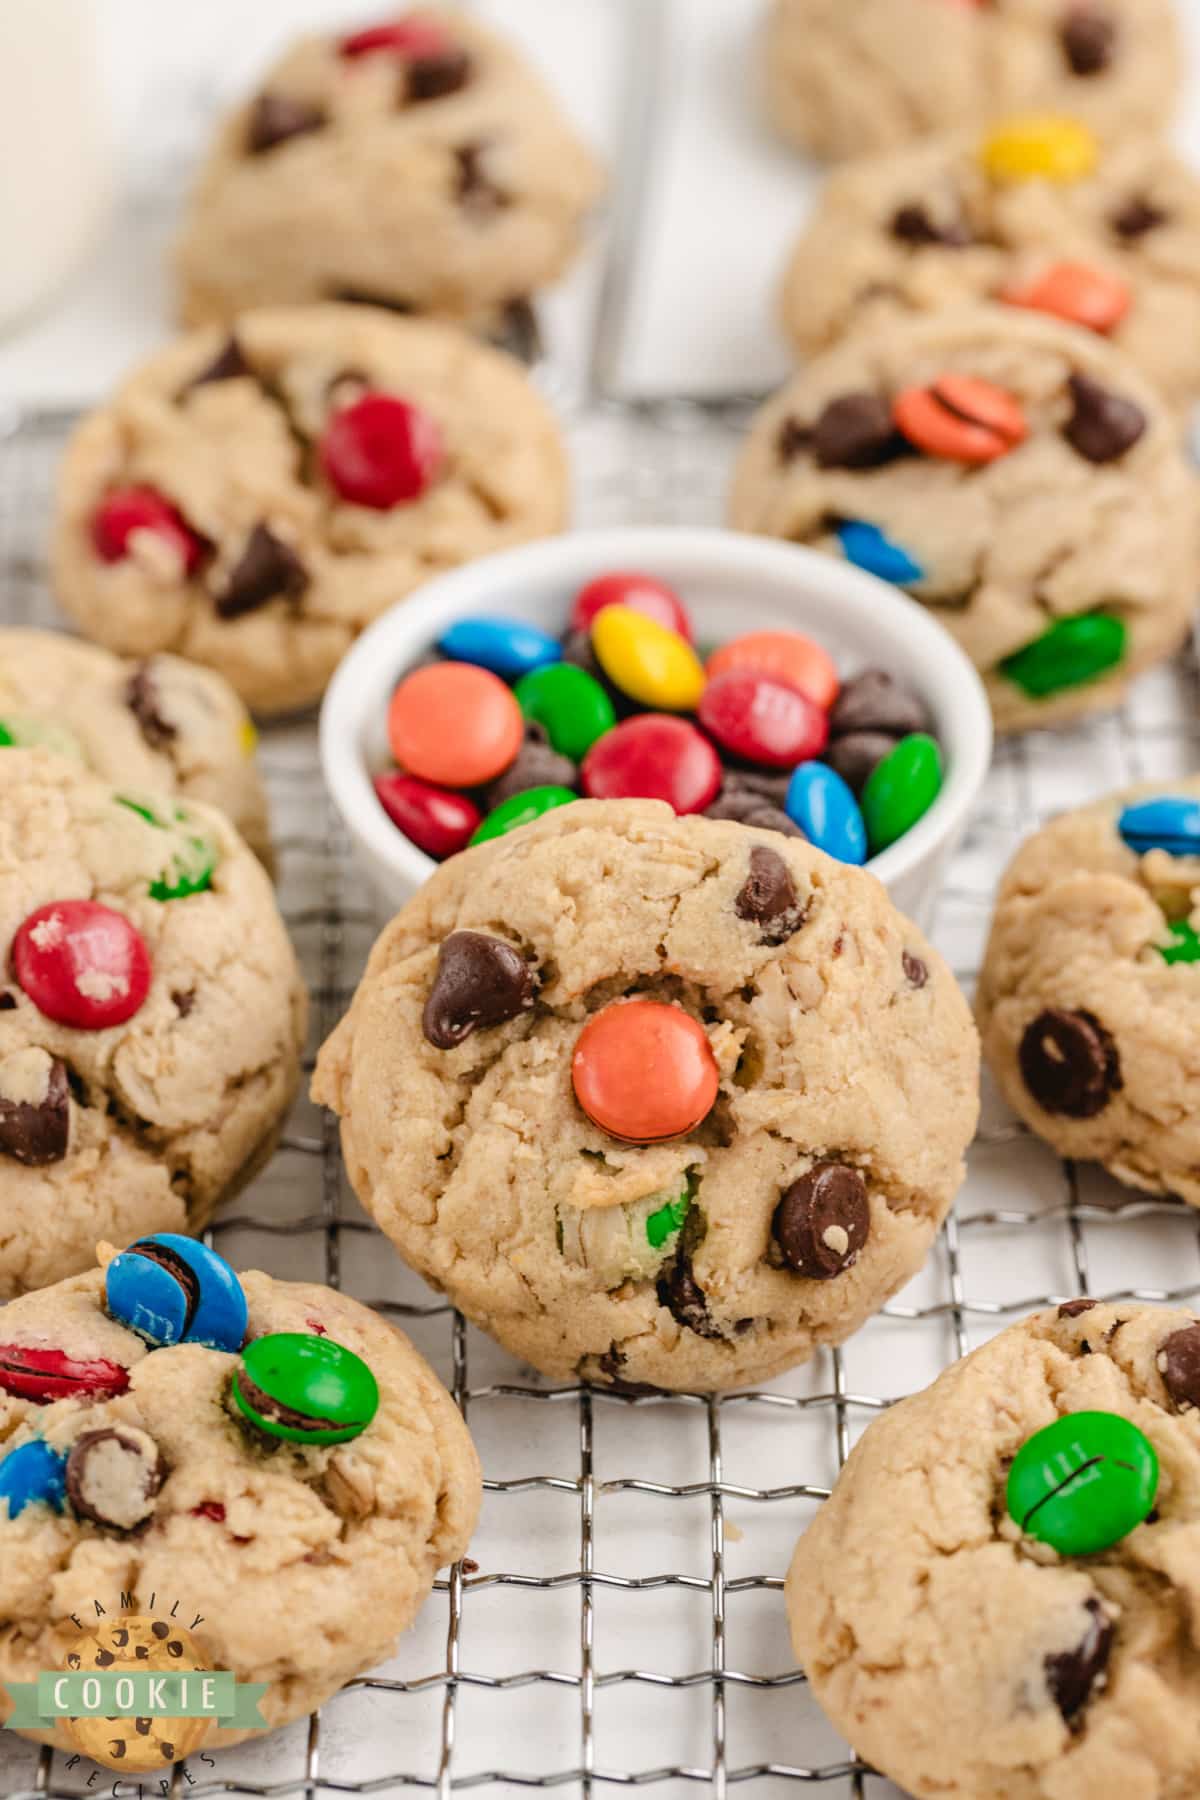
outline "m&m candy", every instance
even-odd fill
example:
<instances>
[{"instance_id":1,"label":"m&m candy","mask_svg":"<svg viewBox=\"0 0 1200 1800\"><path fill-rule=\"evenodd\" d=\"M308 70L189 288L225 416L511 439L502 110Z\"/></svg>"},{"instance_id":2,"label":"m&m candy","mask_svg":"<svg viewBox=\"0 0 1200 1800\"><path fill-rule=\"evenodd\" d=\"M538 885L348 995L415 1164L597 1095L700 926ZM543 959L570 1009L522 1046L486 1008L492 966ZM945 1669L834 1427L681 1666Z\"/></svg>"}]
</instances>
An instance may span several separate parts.
<instances>
[{"instance_id":1,"label":"m&m candy","mask_svg":"<svg viewBox=\"0 0 1200 1800\"><path fill-rule=\"evenodd\" d=\"M608 1135L626 1142L643 1143L659 1142L689 1133L705 1118L715 1102L719 1086L719 1072L704 1028L681 1008L652 1000L616 1001L593 1016L580 1034L572 1060L572 1080L576 1098L588 1118Z\"/></svg>"},{"instance_id":2,"label":"m&m candy","mask_svg":"<svg viewBox=\"0 0 1200 1800\"><path fill-rule=\"evenodd\" d=\"M475 664L488 669L504 679L514 680L541 666L558 662L563 654L559 643L547 633L523 620L492 616L459 619L439 638L438 649L449 659Z\"/></svg>"},{"instance_id":3,"label":"m&m candy","mask_svg":"<svg viewBox=\"0 0 1200 1800\"><path fill-rule=\"evenodd\" d=\"M866 860L868 844L866 828L858 803L849 787L831 767L819 762L807 762L795 768L785 798L785 810L809 840L836 860L859 866Z\"/></svg>"},{"instance_id":4,"label":"m&m candy","mask_svg":"<svg viewBox=\"0 0 1200 1800\"><path fill-rule=\"evenodd\" d=\"M352 1351L326 1336L276 1332L253 1339L245 1348L231 1383L232 1398L241 1414L263 1436L305 1444L336 1444L354 1439L369 1426L379 1408L379 1388L371 1369Z\"/></svg>"},{"instance_id":5,"label":"m&m candy","mask_svg":"<svg viewBox=\"0 0 1200 1800\"><path fill-rule=\"evenodd\" d=\"M196 1240L178 1234L162 1233L138 1240L109 1263L105 1273L105 1303L108 1314L156 1348L188 1341L228 1352L241 1348L248 1322L247 1302L240 1282L232 1267L217 1253Z\"/></svg>"},{"instance_id":6,"label":"m&m candy","mask_svg":"<svg viewBox=\"0 0 1200 1800\"><path fill-rule=\"evenodd\" d=\"M739 636L712 652L706 660L706 673L711 680L733 668L751 668L788 682L805 694L819 707L828 711L836 700L840 685L836 665L826 650L803 634L786 631L762 631Z\"/></svg>"},{"instance_id":7,"label":"m&m candy","mask_svg":"<svg viewBox=\"0 0 1200 1800\"><path fill-rule=\"evenodd\" d=\"M569 629L579 631L589 631L596 616L603 608L612 605L622 605L653 620L682 637L690 644L694 642L694 632L690 618L679 596L668 586L648 576L636 573L618 572L601 576L586 584L577 595L570 614Z\"/></svg>"},{"instance_id":8,"label":"m&m candy","mask_svg":"<svg viewBox=\"0 0 1200 1800\"><path fill-rule=\"evenodd\" d=\"M388 717L388 733L391 749L401 769L432 783L449 787L473 787L499 775L515 757L521 745L523 730L521 710L511 692L492 672L464 663L449 662L419 669L404 679L393 694Z\"/></svg>"},{"instance_id":9,"label":"m&m candy","mask_svg":"<svg viewBox=\"0 0 1200 1800\"><path fill-rule=\"evenodd\" d=\"M59 1024L81 1030L103 1030L127 1022L140 1010L148 995L153 973L147 946L134 925L124 915L94 900L74 899L44 905L28 916L17 930L12 943L12 967L19 986L44 1016Z\"/></svg>"},{"instance_id":10,"label":"m&m candy","mask_svg":"<svg viewBox=\"0 0 1200 1800\"><path fill-rule=\"evenodd\" d=\"M1027 1534L1068 1557L1094 1554L1112 1546L1143 1522L1154 1506L1159 1476L1158 1456L1146 1435L1124 1416L1098 1410L1066 1414L1025 1441L1012 1462L1006 1485L1006 1505L1011 1518Z\"/></svg>"},{"instance_id":11,"label":"m&m candy","mask_svg":"<svg viewBox=\"0 0 1200 1800\"><path fill-rule=\"evenodd\" d=\"M1163 796L1130 805L1120 813L1117 823L1118 832L1125 844L1140 856L1159 848L1175 857L1200 857L1200 800L1179 796Z\"/></svg>"},{"instance_id":12,"label":"m&m candy","mask_svg":"<svg viewBox=\"0 0 1200 1800\"><path fill-rule=\"evenodd\" d=\"M1064 617L1055 622L1042 635L1006 658L999 666L1002 673L1032 698L1042 698L1064 689L1086 683L1118 665L1124 657L1127 633L1124 620L1098 612Z\"/></svg>"},{"instance_id":13,"label":"m&m candy","mask_svg":"<svg viewBox=\"0 0 1200 1800\"><path fill-rule=\"evenodd\" d=\"M602 608L592 627L592 647L602 668L618 688L632 699L654 710L680 712L693 710L703 694L706 679L703 666L685 639L629 607L621 605Z\"/></svg>"},{"instance_id":14,"label":"m&m candy","mask_svg":"<svg viewBox=\"0 0 1200 1800\"><path fill-rule=\"evenodd\" d=\"M593 799L652 798L666 801L679 815L703 811L716 797L722 781L721 763L708 738L686 720L649 713L622 722L595 744L584 761L581 773L584 793Z\"/></svg>"}]
</instances>

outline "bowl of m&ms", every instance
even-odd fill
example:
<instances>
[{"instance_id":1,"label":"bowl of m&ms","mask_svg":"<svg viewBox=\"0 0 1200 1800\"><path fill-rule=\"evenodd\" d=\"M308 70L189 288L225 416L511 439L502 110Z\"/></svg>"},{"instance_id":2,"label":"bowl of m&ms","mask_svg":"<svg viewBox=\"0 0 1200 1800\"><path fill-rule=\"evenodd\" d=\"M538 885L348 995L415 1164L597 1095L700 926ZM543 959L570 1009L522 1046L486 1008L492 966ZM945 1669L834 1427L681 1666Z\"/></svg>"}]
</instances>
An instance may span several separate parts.
<instances>
[{"instance_id":1,"label":"bowl of m&ms","mask_svg":"<svg viewBox=\"0 0 1200 1800\"><path fill-rule=\"evenodd\" d=\"M655 798L681 813L703 813L804 837L838 860L867 866L914 917L926 917L945 861L959 840L990 760L992 729L984 690L970 662L926 611L869 574L796 546L730 532L665 528L621 528L568 535L481 560L432 582L379 619L352 648L328 690L320 724L326 782L383 904L401 905L443 860L580 799Z\"/></svg>"}]
</instances>

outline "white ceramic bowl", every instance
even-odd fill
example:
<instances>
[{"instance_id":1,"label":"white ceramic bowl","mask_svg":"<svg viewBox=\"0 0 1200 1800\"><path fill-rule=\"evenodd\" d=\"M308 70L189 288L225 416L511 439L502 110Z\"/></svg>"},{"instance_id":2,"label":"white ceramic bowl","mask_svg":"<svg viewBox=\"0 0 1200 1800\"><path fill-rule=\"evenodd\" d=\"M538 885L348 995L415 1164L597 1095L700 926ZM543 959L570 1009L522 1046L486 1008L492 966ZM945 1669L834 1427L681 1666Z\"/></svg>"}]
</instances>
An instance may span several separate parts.
<instances>
[{"instance_id":1,"label":"white ceramic bowl","mask_svg":"<svg viewBox=\"0 0 1200 1800\"><path fill-rule=\"evenodd\" d=\"M385 721L391 693L401 675L432 646L452 621L465 616L500 614L527 618L557 636L564 630L573 596L589 579L610 570L639 570L676 587L693 618L701 646L755 630L791 628L809 634L830 650L844 678L867 666L882 666L924 697L946 757L946 780L934 805L912 830L868 864L902 910L924 925L949 857L960 840L991 759L992 725L985 693L974 668L946 632L919 606L877 579L833 558L783 542L719 530L639 527L588 531L556 537L471 563L431 582L384 614L359 639L342 662L326 694L319 725L324 778L384 909L391 911L407 901L438 866L394 827L375 798L371 776L391 767Z\"/></svg>"}]
</instances>

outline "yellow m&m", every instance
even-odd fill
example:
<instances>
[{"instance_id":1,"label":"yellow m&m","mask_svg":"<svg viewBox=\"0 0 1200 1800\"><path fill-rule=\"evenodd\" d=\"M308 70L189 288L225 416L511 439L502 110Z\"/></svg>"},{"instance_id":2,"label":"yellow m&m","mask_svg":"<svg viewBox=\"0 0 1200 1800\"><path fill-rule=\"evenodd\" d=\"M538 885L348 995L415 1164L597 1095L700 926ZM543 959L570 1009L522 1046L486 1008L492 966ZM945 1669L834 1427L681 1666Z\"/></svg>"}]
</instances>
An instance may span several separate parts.
<instances>
[{"instance_id":1,"label":"yellow m&m","mask_svg":"<svg viewBox=\"0 0 1200 1800\"><path fill-rule=\"evenodd\" d=\"M1098 143L1092 131L1080 121L1057 115L1035 115L1011 120L992 131L982 142L978 156L986 174L995 182L1012 184L1039 179L1068 184L1080 180L1092 173L1098 159Z\"/></svg>"},{"instance_id":2,"label":"yellow m&m","mask_svg":"<svg viewBox=\"0 0 1200 1800\"><path fill-rule=\"evenodd\" d=\"M624 694L655 711L688 712L697 706L707 684L704 669L693 649L680 635L628 606L616 604L605 607L594 618L591 631L592 647L605 674Z\"/></svg>"}]
</instances>

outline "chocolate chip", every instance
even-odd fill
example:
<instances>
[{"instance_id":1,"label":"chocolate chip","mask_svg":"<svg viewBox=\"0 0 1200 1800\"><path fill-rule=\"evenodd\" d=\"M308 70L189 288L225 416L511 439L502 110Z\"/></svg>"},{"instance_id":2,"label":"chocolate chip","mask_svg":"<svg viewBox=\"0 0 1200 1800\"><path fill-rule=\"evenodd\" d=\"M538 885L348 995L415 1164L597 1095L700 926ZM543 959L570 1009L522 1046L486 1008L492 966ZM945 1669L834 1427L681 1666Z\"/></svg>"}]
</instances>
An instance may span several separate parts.
<instances>
[{"instance_id":1,"label":"chocolate chip","mask_svg":"<svg viewBox=\"0 0 1200 1800\"><path fill-rule=\"evenodd\" d=\"M779 429L776 439L776 453L780 462L787 463L803 453L811 446L813 434L811 430L804 426L795 417L786 417Z\"/></svg>"},{"instance_id":2,"label":"chocolate chip","mask_svg":"<svg viewBox=\"0 0 1200 1800\"><path fill-rule=\"evenodd\" d=\"M861 1173L844 1163L820 1162L784 1192L774 1214L772 1232L787 1269L811 1279L828 1280L852 1266L868 1237L870 1220L867 1190Z\"/></svg>"},{"instance_id":3,"label":"chocolate chip","mask_svg":"<svg viewBox=\"0 0 1200 1800\"><path fill-rule=\"evenodd\" d=\"M928 982L929 972L925 960L906 950L902 952L902 966L905 977L910 986L915 989L923 989Z\"/></svg>"},{"instance_id":4,"label":"chocolate chip","mask_svg":"<svg viewBox=\"0 0 1200 1800\"><path fill-rule=\"evenodd\" d=\"M191 389L205 385L243 378L254 378L255 373L246 359L237 338L231 335L216 356L190 383Z\"/></svg>"},{"instance_id":5,"label":"chocolate chip","mask_svg":"<svg viewBox=\"0 0 1200 1800\"><path fill-rule=\"evenodd\" d=\"M246 148L251 155L262 154L295 137L323 129L327 118L320 108L287 96L266 93L259 96L251 109L247 125Z\"/></svg>"},{"instance_id":6,"label":"chocolate chip","mask_svg":"<svg viewBox=\"0 0 1200 1800\"><path fill-rule=\"evenodd\" d=\"M419 310L411 299L382 294L353 287L342 286L335 290L332 297L343 303L371 306L397 313L403 316L410 316ZM343 377L334 377L335 382Z\"/></svg>"},{"instance_id":7,"label":"chocolate chip","mask_svg":"<svg viewBox=\"0 0 1200 1800\"><path fill-rule=\"evenodd\" d=\"M1157 1364L1167 1390L1178 1409L1184 1411L1200 1407L1200 1323L1182 1328L1169 1335L1164 1341L1158 1353Z\"/></svg>"},{"instance_id":8,"label":"chocolate chip","mask_svg":"<svg viewBox=\"0 0 1200 1800\"><path fill-rule=\"evenodd\" d=\"M35 1101L7 1099L0 1092L0 1153L27 1167L44 1167L62 1160L67 1154L70 1124L69 1089L66 1068L62 1061L56 1058L49 1061L43 1097Z\"/></svg>"},{"instance_id":9,"label":"chocolate chip","mask_svg":"<svg viewBox=\"0 0 1200 1800\"><path fill-rule=\"evenodd\" d=\"M763 769L732 767L725 771L723 792L734 790L755 795L773 807L784 808L792 772L775 772Z\"/></svg>"},{"instance_id":10,"label":"chocolate chip","mask_svg":"<svg viewBox=\"0 0 1200 1800\"><path fill-rule=\"evenodd\" d=\"M77 1439L67 1458L65 1478L68 1499L76 1514L108 1528L130 1531L150 1516L168 1470L155 1441L145 1432L130 1425L89 1430Z\"/></svg>"},{"instance_id":11,"label":"chocolate chip","mask_svg":"<svg viewBox=\"0 0 1200 1800\"><path fill-rule=\"evenodd\" d=\"M781 945L803 924L807 908L797 894L791 874L784 860L776 850L756 844L750 851L748 876L735 897L734 910L740 919L759 925L761 940L766 945Z\"/></svg>"},{"instance_id":12,"label":"chocolate chip","mask_svg":"<svg viewBox=\"0 0 1200 1800\"><path fill-rule=\"evenodd\" d=\"M872 771L895 747L897 737L878 731L853 731L836 738L826 747L821 759L838 773L856 795L860 795Z\"/></svg>"},{"instance_id":13,"label":"chocolate chip","mask_svg":"<svg viewBox=\"0 0 1200 1800\"><path fill-rule=\"evenodd\" d=\"M1018 1052L1019 1068L1028 1091L1045 1111L1081 1119L1096 1116L1123 1085L1117 1048L1110 1034L1091 1012L1049 1008L1038 1015L1025 1030Z\"/></svg>"},{"instance_id":14,"label":"chocolate chip","mask_svg":"<svg viewBox=\"0 0 1200 1800\"><path fill-rule=\"evenodd\" d=\"M1093 1309L1096 1305L1096 1301L1086 1298L1078 1298L1061 1303L1056 1311L1059 1319L1068 1319L1080 1316Z\"/></svg>"},{"instance_id":15,"label":"chocolate chip","mask_svg":"<svg viewBox=\"0 0 1200 1800\"><path fill-rule=\"evenodd\" d=\"M194 1008L196 996L195 989L190 990L172 990L171 998L179 1016L188 1017Z\"/></svg>"},{"instance_id":16,"label":"chocolate chip","mask_svg":"<svg viewBox=\"0 0 1200 1800\"><path fill-rule=\"evenodd\" d=\"M144 740L151 749L162 750L177 737L177 727L162 714L160 694L149 663L144 661L131 674L125 690L125 702L137 721Z\"/></svg>"},{"instance_id":17,"label":"chocolate chip","mask_svg":"<svg viewBox=\"0 0 1200 1800\"><path fill-rule=\"evenodd\" d=\"M473 143L458 147L454 152L458 171L457 176L456 197L464 209L481 218L488 217L509 204L509 196L491 180L483 165L483 157L487 147L485 143Z\"/></svg>"},{"instance_id":18,"label":"chocolate chip","mask_svg":"<svg viewBox=\"0 0 1200 1800\"><path fill-rule=\"evenodd\" d=\"M595 655L588 630L569 630L561 640L563 661L583 669L603 687L613 705L617 718L625 718L642 709L610 681Z\"/></svg>"},{"instance_id":19,"label":"chocolate chip","mask_svg":"<svg viewBox=\"0 0 1200 1800\"><path fill-rule=\"evenodd\" d=\"M255 610L276 598L298 598L310 583L307 571L295 552L261 522L252 531L241 556L230 572L225 590L215 601L217 615L226 619L238 617Z\"/></svg>"},{"instance_id":20,"label":"chocolate chip","mask_svg":"<svg viewBox=\"0 0 1200 1800\"><path fill-rule=\"evenodd\" d=\"M951 248L964 247L972 242L972 234L961 219L940 223L934 220L923 204L912 203L900 207L893 216L891 223L891 233L898 240L916 247L938 245Z\"/></svg>"},{"instance_id":21,"label":"chocolate chip","mask_svg":"<svg viewBox=\"0 0 1200 1800\"><path fill-rule=\"evenodd\" d=\"M16 996L10 991L0 991L0 1012L16 1010L18 1003Z\"/></svg>"},{"instance_id":22,"label":"chocolate chip","mask_svg":"<svg viewBox=\"0 0 1200 1800\"><path fill-rule=\"evenodd\" d=\"M1165 210L1143 196L1132 196L1110 219L1110 225L1117 236L1127 240L1136 240L1167 222L1169 215Z\"/></svg>"},{"instance_id":23,"label":"chocolate chip","mask_svg":"<svg viewBox=\"0 0 1200 1800\"><path fill-rule=\"evenodd\" d=\"M1072 1726L1086 1705L1098 1680L1104 1673L1112 1648L1114 1632L1112 1623L1098 1599L1092 1596L1084 1604L1088 1616L1080 1640L1072 1650L1046 1656L1044 1662L1045 1681L1051 1697L1065 1721Z\"/></svg>"},{"instance_id":24,"label":"chocolate chip","mask_svg":"<svg viewBox=\"0 0 1200 1800\"><path fill-rule=\"evenodd\" d=\"M670 1312L679 1324L701 1337L712 1340L721 1339L724 1334L709 1314L705 1294L693 1274L690 1260L680 1255L657 1283L657 1297L660 1305Z\"/></svg>"},{"instance_id":25,"label":"chocolate chip","mask_svg":"<svg viewBox=\"0 0 1200 1800\"><path fill-rule=\"evenodd\" d=\"M471 74L471 63L468 54L460 48L452 47L442 51L415 58L408 63L403 79L403 99L409 103L420 103L438 99L459 91L466 86Z\"/></svg>"},{"instance_id":26,"label":"chocolate chip","mask_svg":"<svg viewBox=\"0 0 1200 1800\"><path fill-rule=\"evenodd\" d=\"M757 828L776 831L785 836L803 839L805 834L785 812L752 792L735 789L725 789L705 810L704 816L712 819L725 820Z\"/></svg>"},{"instance_id":27,"label":"chocolate chip","mask_svg":"<svg viewBox=\"0 0 1200 1800\"><path fill-rule=\"evenodd\" d=\"M481 804L485 811L489 811L514 795L542 785L557 785L574 789L578 778L575 763L552 748L543 727L532 721L526 724L523 744L514 762L503 773L481 791Z\"/></svg>"},{"instance_id":28,"label":"chocolate chip","mask_svg":"<svg viewBox=\"0 0 1200 1800\"><path fill-rule=\"evenodd\" d=\"M861 469L877 467L906 453L906 443L894 427L890 406L884 398L872 392L855 392L838 396L824 407L813 430L812 441L816 461L821 467Z\"/></svg>"},{"instance_id":29,"label":"chocolate chip","mask_svg":"<svg viewBox=\"0 0 1200 1800\"><path fill-rule=\"evenodd\" d=\"M438 1049L452 1049L477 1029L495 1026L512 1019L533 1005L534 976L518 951L501 939L470 930L454 931L441 945L435 976L423 1011L423 1028L426 1039Z\"/></svg>"},{"instance_id":30,"label":"chocolate chip","mask_svg":"<svg viewBox=\"0 0 1200 1800\"><path fill-rule=\"evenodd\" d=\"M540 321L536 309L528 296L518 296L506 302L496 328L489 335L490 340L527 365L532 365L542 360L546 352Z\"/></svg>"},{"instance_id":31,"label":"chocolate chip","mask_svg":"<svg viewBox=\"0 0 1200 1800\"><path fill-rule=\"evenodd\" d=\"M869 667L844 684L830 712L830 732L835 739L849 733L876 732L897 738L930 729L930 716L924 702L885 670Z\"/></svg>"},{"instance_id":32,"label":"chocolate chip","mask_svg":"<svg viewBox=\"0 0 1200 1800\"><path fill-rule=\"evenodd\" d=\"M1104 464L1122 457L1143 435L1148 424L1145 415L1135 403L1102 387L1088 377L1075 374L1070 377L1069 386L1073 401L1073 414L1064 429L1064 435L1078 453L1093 463Z\"/></svg>"},{"instance_id":33,"label":"chocolate chip","mask_svg":"<svg viewBox=\"0 0 1200 1800\"><path fill-rule=\"evenodd\" d=\"M1111 64L1117 35L1115 22L1106 10L1096 5L1086 3L1072 6L1063 18L1059 34L1064 54L1072 73L1085 78L1102 72Z\"/></svg>"}]
</instances>

